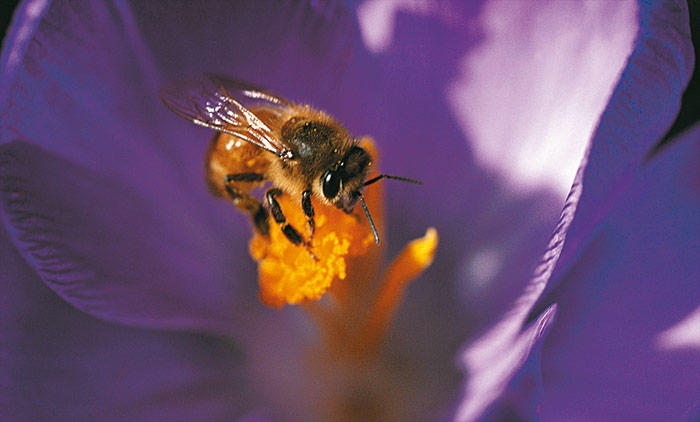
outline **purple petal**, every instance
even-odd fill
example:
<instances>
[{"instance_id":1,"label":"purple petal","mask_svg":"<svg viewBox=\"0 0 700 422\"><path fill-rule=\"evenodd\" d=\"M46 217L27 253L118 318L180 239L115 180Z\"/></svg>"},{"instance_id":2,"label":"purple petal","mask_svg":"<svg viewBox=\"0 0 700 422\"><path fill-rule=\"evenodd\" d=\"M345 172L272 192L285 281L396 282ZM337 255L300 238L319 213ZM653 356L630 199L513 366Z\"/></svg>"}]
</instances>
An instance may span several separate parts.
<instances>
[{"instance_id":1,"label":"purple petal","mask_svg":"<svg viewBox=\"0 0 700 422\"><path fill-rule=\"evenodd\" d=\"M453 326L456 344L463 341L464 333L498 311L516 295L516 286L509 286L507 294L491 294L499 291L501 281L518 274L521 279L530 273L556 222L561 201L545 188L524 192L513 189L500 173L478 166L472 154L472 139L464 133L447 94L462 62L482 44L480 15L484 2L453 2L419 5L397 2L391 18L393 28L391 44L378 55L359 49L339 88L338 98L329 107L355 134L367 134L375 138L379 148L381 169L388 173L417 178L425 183L423 187L387 181L385 185L388 232L386 242L390 256L397 253L401 245L422 233L426 224L435 225L440 235L440 248L432 268L412 288L407 301L416 300L413 320L404 324L407 329L416 330L416 325L425 324L428 337L435 333L433 320L420 317L431 314L432 307L453 308L456 314L444 315L445 320L463 321L466 326ZM486 271L477 271L481 276L477 283L471 277L473 262L498 261ZM386 2L367 2L362 5L380 8L392 6ZM443 350L440 342L426 341ZM464 309L470 311L470 318L464 318ZM452 285L445 285L445 280L454 280Z\"/></svg>"},{"instance_id":2,"label":"purple petal","mask_svg":"<svg viewBox=\"0 0 700 422\"><path fill-rule=\"evenodd\" d=\"M200 157L204 156L210 134L184 124L184 129L173 127L173 116L163 106L156 95L161 82L146 45L140 35L128 6L123 2L86 4L79 7L67 1L42 2L27 2L20 10L31 9L32 13L18 14L7 39L4 46L3 59L14 65L1 68L4 93L0 107L3 124L0 130L0 143L22 138L28 140L122 184L131 190L153 199L163 211L161 217L174 233L180 231L183 249L202 250L203 244L195 239L199 236L221 252L246 238L247 232L244 225L238 231L216 224L231 215L223 205L212 201L202 181L204 176ZM240 254L235 260L243 260L245 254ZM187 236L190 230L198 235Z\"/></svg>"},{"instance_id":3,"label":"purple petal","mask_svg":"<svg viewBox=\"0 0 700 422\"><path fill-rule=\"evenodd\" d=\"M451 85L448 93L453 112L464 131L470 138L475 159L482 166L499 171L514 188L521 191L545 186L560 195L562 202L568 192L586 146L632 49L637 28L636 3L630 0L565 2L555 1L539 1L534 8L532 2L509 2L495 1L487 3L481 15L482 41L460 64L459 75Z\"/></svg>"},{"instance_id":4,"label":"purple petal","mask_svg":"<svg viewBox=\"0 0 700 422\"><path fill-rule=\"evenodd\" d=\"M225 270L227 244L217 229L207 222L207 211L198 205L206 196L204 187L191 191L172 167L178 163L160 144L156 124L148 118L158 108L152 71L138 55L143 49L133 31L133 24L126 9L95 3L77 8L59 0L40 10L42 2L28 2L19 11L34 10L18 14L2 55L7 60L1 80L8 86L2 112L2 142L25 138L55 153L20 143L3 148L3 188L12 190L17 182L28 188L15 199L6 189L3 202L20 250L52 288L80 308L114 321L134 323L142 319L147 326L204 327L221 330L230 323L233 276ZM195 281L201 286L194 295L189 290ZM192 297L192 304L181 305L182 300ZM146 280L158 278L151 287ZM44 16L37 23L34 16ZM148 297L156 297L151 305Z\"/></svg>"},{"instance_id":5,"label":"purple petal","mask_svg":"<svg viewBox=\"0 0 700 422\"><path fill-rule=\"evenodd\" d=\"M671 126L679 110L682 93L693 72L694 54L690 37L687 5L682 0L640 5L640 30L635 49L605 112L602 116L597 130L591 142L589 161L584 174L585 189L576 211L577 217L567 234L568 239L547 289L554 286L602 221L624 196L620 194L643 164L646 157Z\"/></svg>"},{"instance_id":6,"label":"purple petal","mask_svg":"<svg viewBox=\"0 0 700 422\"><path fill-rule=\"evenodd\" d=\"M14 12L14 18L11 24L7 29L3 44L2 56L0 59L0 74L3 76L0 79L0 103L5 104L14 76L21 65L27 48L30 43L38 25L44 14L48 9L48 0L37 0L31 1L27 0L19 4Z\"/></svg>"},{"instance_id":7,"label":"purple petal","mask_svg":"<svg viewBox=\"0 0 700 422\"><path fill-rule=\"evenodd\" d=\"M338 100L335 88L344 75L345 68L353 59L352 38L356 33L347 3L336 0L327 1L263 2L252 0L231 1L215 0L205 4L182 1L174 3L134 1L132 5L135 22L141 33L166 81L208 73L228 75L259 85L291 100L307 102L321 107L320 98Z\"/></svg>"},{"instance_id":8,"label":"purple petal","mask_svg":"<svg viewBox=\"0 0 700 422\"><path fill-rule=\"evenodd\" d=\"M20 252L31 266L37 270L42 280L62 297L82 310L112 321L151 327L188 328L230 333L233 328L232 315L232 289L226 277L225 267L214 265L209 255L180 247L182 240L178 232L165 224L155 202L89 169L83 168L28 142L16 141L0 146L0 189L5 218Z\"/></svg>"},{"instance_id":9,"label":"purple petal","mask_svg":"<svg viewBox=\"0 0 700 422\"><path fill-rule=\"evenodd\" d=\"M13 27L23 27L16 38L8 37L2 57L14 65L3 68L2 81L8 88L2 104L3 129L1 139L5 142L18 137L31 140L82 164L110 175L116 175L136 185L149 185L157 174L164 171L164 145L159 145L158 126L153 118L157 103L148 99L156 95L154 69L134 53L144 49L131 31L133 26L125 9L97 2L79 8L62 0L46 4L39 22L23 21L24 16L18 15ZM30 30L31 41L25 46L21 35ZM42 6L42 2L31 2L23 9ZM132 165L132 172L124 172L124 163Z\"/></svg>"},{"instance_id":10,"label":"purple petal","mask_svg":"<svg viewBox=\"0 0 700 422\"><path fill-rule=\"evenodd\" d=\"M542 417L549 420L599 420L613 417L622 420L691 420L700 408L700 322L691 318L700 305L700 196L700 125L677 138L670 149L663 151L619 192L621 199L598 226L595 233L554 290L543 298L543 303L557 302L560 307L558 323L551 331L543 353L543 380Z\"/></svg>"},{"instance_id":11,"label":"purple petal","mask_svg":"<svg viewBox=\"0 0 700 422\"><path fill-rule=\"evenodd\" d=\"M680 96L692 72L693 53L689 35L687 10L684 3L667 2L640 6L640 30L635 50L606 110L578 173L551 243L529 285L508 314L486 335L467 349L464 355L469 377L466 384L476 389L462 401L461 408L484 409L496 403L489 414L501 414L511 408L523 419L539 413L536 394L542 389L542 415L551 420L592 419L640 419L652 413L651 420L679 417L697 405L697 389L690 385L689 377L697 381L698 367L697 354L659 353L659 335L688 316L697 305L698 287L690 280L698 280L698 231L697 170L697 133L686 134L685 146L646 168L643 159L671 125L679 107ZM506 353L539 298L536 315L558 302L560 317L545 346L542 358L543 378L534 378L536 388L515 385L503 393L478 389L473 382L490 373L485 360L469 359L486 341L492 354ZM522 368L516 366L495 376L493 383L516 376ZM511 406L502 397L513 397L517 403L529 403L531 407ZM549 296L540 297L545 288L552 290L560 279L563 283ZM679 393L669 401L663 391ZM678 387L669 385L680 375ZM485 416L478 410L469 417Z\"/></svg>"},{"instance_id":12,"label":"purple petal","mask_svg":"<svg viewBox=\"0 0 700 422\"><path fill-rule=\"evenodd\" d=\"M241 367L243 357L235 345L219 339L201 335L134 329L105 322L79 311L59 298L43 284L34 271L17 252L5 229L0 227L0 330L2 337L0 344L0 407L3 420L56 420L67 421L88 420L121 421L183 420L212 421L232 420L252 409L254 396L246 380L247 374Z\"/></svg>"},{"instance_id":13,"label":"purple petal","mask_svg":"<svg viewBox=\"0 0 700 422\"><path fill-rule=\"evenodd\" d=\"M524 330L516 335L507 325L503 325L472 345L462 356L467 369L479 369L470 375L464 394L469 400L463 402L456 412L455 420L470 421L478 419L493 420L536 420L539 412L538 402L541 391L541 356L542 344L556 317L557 309L556 305L552 305Z\"/></svg>"},{"instance_id":14,"label":"purple petal","mask_svg":"<svg viewBox=\"0 0 700 422\"><path fill-rule=\"evenodd\" d=\"M398 244L418 234L421 222L435 224L441 234L441 246L433 268L424 278L435 290L421 292L420 297L459 293L463 313L466 309L469 328L476 327L500 314L522 287L522 281L530 276L554 227L565 196L551 187L562 185L559 176L570 161L575 171L581 156L551 158L553 152L583 149L630 51L636 27L633 2L616 2L585 4L552 1L511 7L501 2L366 2L358 9L364 34L375 54L358 55L347 74L340 114L349 125L377 137L383 171L415 177L426 183L420 188L387 182L388 245ZM382 34L379 44L372 44L376 26ZM445 289L445 279L455 280L455 287ZM523 169L533 170L531 179L526 178ZM484 149L493 152L490 158L482 155ZM574 174L566 174L569 186ZM370 26L377 16L381 23ZM507 23L501 19L507 10Z\"/></svg>"}]
</instances>

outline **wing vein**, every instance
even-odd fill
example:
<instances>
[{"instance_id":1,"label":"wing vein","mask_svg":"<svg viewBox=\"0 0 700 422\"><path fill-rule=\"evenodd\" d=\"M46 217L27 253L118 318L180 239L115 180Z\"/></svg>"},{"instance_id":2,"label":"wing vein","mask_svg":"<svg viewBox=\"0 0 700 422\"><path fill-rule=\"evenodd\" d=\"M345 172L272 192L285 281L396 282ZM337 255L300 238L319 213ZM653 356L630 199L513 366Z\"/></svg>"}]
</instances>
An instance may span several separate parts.
<instances>
[{"instance_id":1,"label":"wing vein","mask_svg":"<svg viewBox=\"0 0 700 422\"><path fill-rule=\"evenodd\" d=\"M244 82L216 75L208 74L196 79L184 79L164 86L160 92L161 99L168 108L178 115L198 125L231 135L251 143L284 159L293 159L292 151L274 133L267 123L251 110L250 106L257 106L267 111L269 115L280 117L284 110L292 105L288 100Z\"/></svg>"}]
</instances>

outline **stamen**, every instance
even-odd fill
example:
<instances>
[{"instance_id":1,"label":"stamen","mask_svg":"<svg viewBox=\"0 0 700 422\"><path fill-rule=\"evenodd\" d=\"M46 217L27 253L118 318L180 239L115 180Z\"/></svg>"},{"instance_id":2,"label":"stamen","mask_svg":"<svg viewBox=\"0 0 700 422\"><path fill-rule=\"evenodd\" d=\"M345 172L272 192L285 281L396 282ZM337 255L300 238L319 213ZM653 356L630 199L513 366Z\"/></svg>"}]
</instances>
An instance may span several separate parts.
<instances>
[{"instance_id":1,"label":"stamen","mask_svg":"<svg viewBox=\"0 0 700 422\"><path fill-rule=\"evenodd\" d=\"M433 228L429 228L424 237L416 239L409 243L392 263L378 291L375 302L369 313L361 334L358 349L363 350L367 353L375 351L388 330L391 321L402 299L405 288L408 284L430 266L433 261L438 241L437 231Z\"/></svg>"}]
</instances>

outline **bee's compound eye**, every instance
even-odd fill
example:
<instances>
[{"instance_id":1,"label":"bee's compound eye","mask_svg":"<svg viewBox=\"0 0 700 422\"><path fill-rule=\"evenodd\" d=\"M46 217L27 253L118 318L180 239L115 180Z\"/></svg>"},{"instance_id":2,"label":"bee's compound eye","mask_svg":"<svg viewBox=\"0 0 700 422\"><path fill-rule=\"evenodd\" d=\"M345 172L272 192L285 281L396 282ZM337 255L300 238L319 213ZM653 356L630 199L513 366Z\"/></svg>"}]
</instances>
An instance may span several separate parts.
<instances>
[{"instance_id":1,"label":"bee's compound eye","mask_svg":"<svg viewBox=\"0 0 700 422\"><path fill-rule=\"evenodd\" d=\"M322 183L322 187L324 196L328 199L332 199L336 197L340 189L341 178L339 172L330 170L325 172L323 178Z\"/></svg>"}]
</instances>

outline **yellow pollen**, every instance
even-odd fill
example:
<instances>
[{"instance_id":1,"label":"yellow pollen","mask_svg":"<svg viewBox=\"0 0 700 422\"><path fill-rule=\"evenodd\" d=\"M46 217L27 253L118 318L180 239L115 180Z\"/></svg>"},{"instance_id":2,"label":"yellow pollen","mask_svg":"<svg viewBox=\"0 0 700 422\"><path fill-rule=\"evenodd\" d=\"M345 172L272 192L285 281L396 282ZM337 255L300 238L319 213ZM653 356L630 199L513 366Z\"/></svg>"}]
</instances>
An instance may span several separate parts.
<instances>
[{"instance_id":1,"label":"yellow pollen","mask_svg":"<svg viewBox=\"0 0 700 422\"><path fill-rule=\"evenodd\" d=\"M364 216L356 212L349 215L334 207L327 206L314 201L315 219L316 227L310 251L301 246L292 244L284 235L279 225L271 220L269 237L255 235L249 244L252 257L259 262L259 274L260 296L263 302L269 306L280 307L286 304L298 304L306 300L317 300L329 289L334 279L346 279L346 257L365 255L370 247L375 249L373 236ZM309 230L306 219L300 206L285 195L277 198L288 222L300 232L304 238L308 238ZM315 256L315 261L310 252Z\"/></svg>"}]
</instances>

